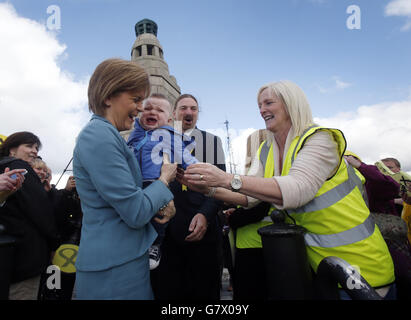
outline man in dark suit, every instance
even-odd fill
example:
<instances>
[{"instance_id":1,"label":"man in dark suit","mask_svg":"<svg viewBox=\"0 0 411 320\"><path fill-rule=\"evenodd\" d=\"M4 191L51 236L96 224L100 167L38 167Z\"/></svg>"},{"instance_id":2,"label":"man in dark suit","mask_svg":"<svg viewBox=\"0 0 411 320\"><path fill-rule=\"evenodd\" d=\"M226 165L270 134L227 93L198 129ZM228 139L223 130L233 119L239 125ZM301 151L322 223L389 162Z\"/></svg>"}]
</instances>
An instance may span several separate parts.
<instances>
[{"instance_id":1,"label":"man in dark suit","mask_svg":"<svg viewBox=\"0 0 411 320\"><path fill-rule=\"evenodd\" d=\"M222 202L190 190L176 181L170 184L170 188L174 195L174 201L176 209L176 215L169 223L162 246L162 255L159 267L152 271L152 279L153 289L157 300L220 300L220 286L221 240L222 234L217 215L222 206ZM221 139L205 131L197 129L196 124L199 112L198 103L194 96L186 94L179 97L175 104L173 113L176 125L180 125L184 134L195 140L195 147L192 153L199 161L213 164L225 171L225 160Z\"/></svg>"}]
</instances>

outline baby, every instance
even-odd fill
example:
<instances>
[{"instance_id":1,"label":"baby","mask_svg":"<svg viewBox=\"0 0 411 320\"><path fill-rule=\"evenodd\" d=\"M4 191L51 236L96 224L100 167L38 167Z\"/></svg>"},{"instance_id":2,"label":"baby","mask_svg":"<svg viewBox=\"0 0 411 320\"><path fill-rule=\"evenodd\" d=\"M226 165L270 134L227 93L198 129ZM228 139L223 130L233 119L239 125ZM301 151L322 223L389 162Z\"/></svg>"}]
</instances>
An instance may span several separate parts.
<instances>
[{"instance_id":1,"label":"baby","mask_svg":"<svg viewBox=\"0 0 411 320\"><path fill-rule=\"evenodd\" d=\"M171 162L176 162L184 169L191 164L199 162L189 151L189 146L194 149L194 143L189 140L170 126L172 121L170 104L165 96L160 94L153 94L144 101L144 110L139 119L136 119L134 129L130 135L127 144L132 147L137 160L140 166L143 178L143 187L145 187L160 177L162 162L164 153L168 154ZM163 240L165 233L166 224L161 224L157 222L153 218L151 222L158 234L158 236L149 250L150 262L150 270L154 269L159 265L161 257L160 246Z\"/></svg>"}]
</instances>

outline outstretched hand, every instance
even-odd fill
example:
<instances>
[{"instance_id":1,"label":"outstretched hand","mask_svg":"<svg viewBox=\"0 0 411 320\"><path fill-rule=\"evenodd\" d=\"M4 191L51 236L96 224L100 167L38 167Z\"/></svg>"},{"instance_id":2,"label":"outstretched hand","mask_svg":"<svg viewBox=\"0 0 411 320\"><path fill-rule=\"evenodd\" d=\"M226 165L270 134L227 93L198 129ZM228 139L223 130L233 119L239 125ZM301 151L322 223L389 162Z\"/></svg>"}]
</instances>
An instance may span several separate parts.
<instances>
[{"instance_id":1,"label":"outstretched hand","mask_svg":"<svg viewBox=\"0 0 411 320\"><path fill-rule=\"evenodd\" d=\"M184 174L184 176L189 184L199 187L224 187L230 174L209 163L196 163L198 164L193 164L188 167Z\"/></svg>"},{"instance_id":2,"label":"outstretched hand","mask_svg":"<svg viewBox=\"0 0 411 320\"><path fill-rule=\"evenodd\" d=\"M185 175L185 173L183 169L179 168L177 170L176 180L181 184L187 186L190 190L201 193L206 194L209 192L209 188L205 185L200 186L190 183Z\"/></svg>"}]
</instances>

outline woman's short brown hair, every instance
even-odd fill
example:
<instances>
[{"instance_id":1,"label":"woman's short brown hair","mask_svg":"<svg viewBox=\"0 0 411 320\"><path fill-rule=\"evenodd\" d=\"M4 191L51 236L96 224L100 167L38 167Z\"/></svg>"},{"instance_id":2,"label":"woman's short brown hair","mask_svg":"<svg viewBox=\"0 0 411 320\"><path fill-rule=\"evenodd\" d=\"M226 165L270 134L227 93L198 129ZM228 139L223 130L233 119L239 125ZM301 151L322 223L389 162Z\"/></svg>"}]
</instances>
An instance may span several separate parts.
<instances>
[{"instance_id":1,"label":"woman's short brown hair","mask_svg":"<svg viewBox=\"0 0 411 320\"><path fill-rule=\"evenodd\" d=\"M137 92L145 89L145 98L150 94L150 87L149 76L145 70L134 62L120 59L112 58L104 61L98 65L90 79L89 83L88 92L89 110L98 115L105 115L105 110L108 106L105 104L105 100L123 92Z\"/></svg>"}]
</instances>

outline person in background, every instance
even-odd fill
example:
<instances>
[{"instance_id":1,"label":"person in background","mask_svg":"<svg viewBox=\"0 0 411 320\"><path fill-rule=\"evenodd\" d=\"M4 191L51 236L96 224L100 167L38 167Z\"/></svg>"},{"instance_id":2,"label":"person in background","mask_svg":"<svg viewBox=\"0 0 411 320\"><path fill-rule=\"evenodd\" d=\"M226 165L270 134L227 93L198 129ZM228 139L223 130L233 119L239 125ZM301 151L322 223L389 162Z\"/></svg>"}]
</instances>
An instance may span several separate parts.
<instances>
[{"instance_id":1,"label":"person in background","mask_svg":"<svg viewBox=\"0 0 411 320\"><path fill-rule=\"evenodd\" d=\"M40 157L37 157L32 164L33 169L37 174L47 193L48 197L52 204L54 209L54 216L59 231L60 237L64 234L63 238L69 237L71 232L65 229L70 228L70 224L74 224L73 220L77 221L74 223L81 225L82 214L81 209L80 201L76 190L76 186L74 176L70 176L67 180L66 185L64 189L58 189L53 185L51 185L52 175L52 171Z\"/></svg>"},{"instance_id":2,"label":"person in background","mask_svg":"<svg viewBox=\"0 0 411 320\"><path fill-rule=\"evenodd\" d=\"M368 165L362 162L360 158L355 154L346 152L345 159L365 177L365 184L366 194L368 201L368 206L371 212L376 213L383 213L397 215L397 211L395 205L394 200L398 195L400 190L400 186L394 179L387 175L383 175L376 165Z\"/></svg>"},{"instance_id":3,"label":"person in background","mask_svg":"<svg viewBox=\"0 0 411 320\"><path fill-rule=\"evenodd\" d=\"M388 158L381 159L381 160L385 165L392 173L396 174L401 172L401 165L399 161L395 158L390 157ZM402 212L403 206L403 200L401 196L400 192L399 192L394 200L395 206L397 211L397 215L400 216Z\"/></svg>"},{"instance_id":4,"label":"person in background","mask_svg":"<svg viewBox=\"0 0 411 320\"><path fill-rule=\"evenodd\" d=\"M410 194L411 190L411 181L407 181L405 184L406 188L402 189L400 193L402 197L403 203L403 209L401 217L405 222L407 227L408 250L408 254L406 253L402 255L402 264L400 272L402 276L400 284L398 290L398 294L400 299L411 300L411 198Z\"/></svg>"},{"instance_id":5,"label":"person in background","mask_svg":"<svg viewBox=\"0 0 411 320\"><path fill-rule=\"evenodd\" d=\"M246 209L242 207L236 208L235 207L225 210L228 223L233 233L232 239L234 250L234 264L232 272L233 276L233 300L246 300L263 301L267 300L266 275L262 248L256 247L253 242L253 234L248 242L247 236L240 237L240 243L235 243L237 232L242 233L244 229L255 223L260 223L267 215L270 208L270 203L262 202L254 207ZM247 149L244 172L248 173L252 162L256 155L261 143L267 139L267 130L259 129L247 137Z\"/></svg>"},{"instance_id":6,"label":"person in background","mask_svg":"<svg viewBox=\"0 0 411 320\"><path fill-rule=\"evenodd\" d=\"M380 160L387 166L388 170L389 168L393 173L397 173L401 171L401 165L399 161L397 159L393 158L385 158Z\"/></svg>"},{"instance_id":7,"label":"person in background","mask_svg":"<svg viewBox=\"0 0 411 320\"><path fill-rule=\"evenodd\" d=\"M52 175L52 171L47 165L45 169L46 171L46 176L44 182L45 187L46 191L50 191L53 187L52 183L51 185ZM67 190L67 185L66 188Z\"/></svg>"},{"instance_id":8,"label":"person in background","mask_svg":"<svg viewBox=\"0 0 411 320\"><path fill-rule=\"evenodd\" d=\"M170 186L173 193L176 210L176 216L168 225L162 247L162 261L158 268L152 271L153 287L157 300L219 300L221 279L220 274L222 243L221 225L219 225L217 213L222 207L222 202L214 200L199 193L187 189L187 187L177 182L173 182ZM195 147L192 153L199 161L207 162L225 171L225 162L221 139L196 127L199 114L199 106L196 98L189 94L184 94L176 99L173 111L174 127L180 127L183 133L195 141Z\"/></svg>"},{"instance_id":9,"label":"person in background","mask_svg":"<svg viewBox=\"0 0 411 320\"><path fill-rule=\"evenodd\" d=\"M47 279L50 275L46 273L42 274L39 300L71 300L72 298L76 272L74 264L76 255L77 255L81 236L82 216L83 216L79 197L76 188L74 176L70 176L67 180L66 185L64 189L57 189L55 185L51 185L52 175L51 169L46 165L43 172L45 176L43 184L53 205L55 218L59 237L59 246L56 251L52 260L51 264L59 267L61 272L61 285L60 289L47 288Z\"/></svg>"},{"instance_id":10,"label":"person in background","mask_svg":"<svg viewBox=\"0 0 411 320\"><path fill-rule=\"evenodd\" d=\"M247 137L246 153L245 162L245 173L246 171L247 173L250 168L252 161L262 142L266 140L267 138L268 131L265 129L260 129L255 131Z\"/></svg>"},{"instance_id":11,"label":"person in background","mask_svg":"<svg viewBox=\"0 0 411 320\"><path fill-rule=\"evenodd\" d=\"M182 176L179 172L178 179L195 190L212 195L217 199L245 207L263 201L271 203L270 214L275 210L280 210L288 217L285 222L294 223L308 229L305 238L308 259L315 273L319 264L325 257L334 256L341 258L350 264L358 266L362 275L370 285L376 288L381 296L391 300L395 295L395 285L394 266L387 246L364 201L359 187L361 183L355 174L354 169L343 161L343 155L346 148L346 141L343 134L340 130L323 127L314 124L309 104L303 91L295 83L288 81L279 81L262 86L258 92L257 97L259 112L271 134L261 145L247 175L235 175L224 172L213 166L202 163L191 165ZM237 246L246 240L258 249L262 247L261 238L257 232L259 228L272 223L264 220L237 230ZM344 186L345 192L339 192L339 186ZM340 296L344 298L344 292L340 292Z\"/></svg>"},{"instance_id":12,"label":"person in background","mask_svg":"<svg viewBox=\"0 0 411 320\"><path fill-rule=\"evenodd\" d=\"M407 193L411 191L411 182L407 182L407 189L401 192L403 201L404 201L404 208L401 217L407 224L408 234L408 239L411 246L411 196Z\"/></svg>"},{"instance_id":13,"label":"person in background","mask_svg":"<svg viewBox=\"0 0 411 320\"><path fill-rule=\"evenodd\" d=\"M406 228L402 219L398 216L394 201L400 193L400 184L389 175L382 173L376 165L368 165L362 162L360 158L354 153L347 151L344 156L348 163L358 170L362 174L365 179L365 186L369 208L387 244L394 263L398 299L402 299L410 295L407 294L411 287L411 247L406 236ZM388 163L389 167L393 169L394 163Z\"/></svg>"},{"instance_id":14,"label":"person in background","mask_svg":"<svg viewBox=\"0 0 411 320\"><path fill-rule=\"evenodd\" d=\"M165 223L175 214L175 208L168 203L174 198L167 185L175 178L177 164L163 164L159 179L143 190L141 171L134 155L119 132L131 129L139 112L143 111L142 102L150 93L149 75L135 62L118 59L108 59L98 65L89 81L88 93L89 109L93 114L91 119L78 136L73 156L73 169L77 191L80 197L83 216L80 244L76 262L76 298L82 300L125 299L149 300L154 298L150 284L149 260L148 250L157 235L150 222L151 218L160 211Z\"/></svg>"},{"instance_id":15,"label":"person in background","mask_svg":"<svg viewBox=\"0 0 411 320\"><path fill-rule=\"evenodd\" d=\"M0 172L6 167L13 169L26 169L28 173L24 176L25 180L21 188L8 198L4 206L0 208L0 224L4 225L7 234L17 237L12 265L12 273L10 277L10 285L9 300L36 300L40 282L40 274L45 271L50 261L51 253L57 248L58 240L57 230L53 214L53 207L41 182L31 165L36 158L41 145L39 138L31 132L17 132L7 137L0 147Z\"/></svg>"},{"instance_id":16,"label":"person in background","mask_svg":"<svg viewBox=\"0 0 411 320\"><path fill-rule=\"evenodd\" d=\"M35 171L39 178L41 182L42 183L44 184L46 180L46 178L48 174L47 170L47 166L46 164L41 158L37 157L37 158L33 160L32 165L34 171Z\"/></svg>"}]
</instances>

